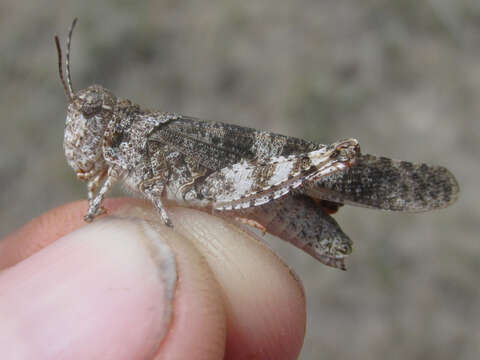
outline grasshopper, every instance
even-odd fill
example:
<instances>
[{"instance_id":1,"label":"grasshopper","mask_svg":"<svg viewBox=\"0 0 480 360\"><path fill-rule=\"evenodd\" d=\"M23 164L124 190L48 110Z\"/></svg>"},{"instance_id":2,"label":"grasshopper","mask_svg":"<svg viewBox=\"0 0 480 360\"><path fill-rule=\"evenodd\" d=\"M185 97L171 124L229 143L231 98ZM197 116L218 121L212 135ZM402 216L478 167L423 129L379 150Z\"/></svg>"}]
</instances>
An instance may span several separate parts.
<instances>
[{"instance_id":1,"label":"grasshopper","mask_svg":"<svg viewBox=\"0 0 480 360\"><path fill-rule=\"evenodd\" d=\"M456 200L460 188L453 175L443 167L400 161L361 153L358 141L354 139L342 140L326 145L260 130L220 122L206 121L174 113L147 110L127 99L118 98L110 91L99 85L93 85L78 91L73 90L70 72L70 45L76 18L70 27L66 45L65 78L63 72L62 53L59 38L55 36L58 58L59 75L68 101L64 138L64 149L67 160L79 179L87 183L89 206L84 218L87 223L106 211L101 207L105 196L114 184L120 180L131 191L151 201L165 225L173 227L163 202L172 201L181 205L209 211L219 216L230 217L255 226L293 244L328 266L345 269L344 258L352 252L352 242L330 215L344 204L396 211L421 212L448 206Z\"/></svg>"}]
</instances>

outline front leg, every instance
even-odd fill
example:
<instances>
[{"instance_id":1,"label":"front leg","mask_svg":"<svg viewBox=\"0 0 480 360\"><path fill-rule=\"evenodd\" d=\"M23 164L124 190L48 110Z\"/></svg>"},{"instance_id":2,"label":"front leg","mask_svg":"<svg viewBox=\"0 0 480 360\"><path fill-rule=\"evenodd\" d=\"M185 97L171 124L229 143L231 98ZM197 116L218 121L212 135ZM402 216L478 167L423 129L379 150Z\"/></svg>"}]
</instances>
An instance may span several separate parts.
<instances>
[{"instance_id":1,"label":"front leg","mask_svg":"<svg viewBox=\"0 0 480 360\"><path fill-rule=\"evenodd\" d=\"M87 212L84 217L85 222L91 222L97 216L106 212L101 206L105 195L111 188L122 174L122 170L114 166L109 168L107 174L107 178L100 189L97 195L94 198L94 191L98 186L101 179L104 175L104 173L97 176L88 183L88 189L89 207Z\"/></svg>"}]
</instances>

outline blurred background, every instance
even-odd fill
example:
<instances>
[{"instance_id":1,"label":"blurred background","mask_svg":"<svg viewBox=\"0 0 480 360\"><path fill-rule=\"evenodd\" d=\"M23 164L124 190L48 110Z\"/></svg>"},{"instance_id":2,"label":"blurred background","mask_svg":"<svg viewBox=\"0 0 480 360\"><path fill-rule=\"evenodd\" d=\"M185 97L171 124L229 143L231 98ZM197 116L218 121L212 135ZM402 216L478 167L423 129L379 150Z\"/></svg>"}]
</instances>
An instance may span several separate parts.
<instances>
[{"instance_id":1,"label":"blurred background","mask_svg":"<svg viewBox=\"0 0 480 360\"><path fill-rule=\"evenodd\" d=\"M335 218L355 242L354 254L348 261L350 271L342 272L327 268L291 246L271 237L268 241L303 280L308 300L308 328L301 359L478 359L480 352L480 280L479 197L480 159L480 2L473 0L358 0L166 1L28 1L1 0L0 11L0 236L5 235L42 212L70 201L87 198L85 186L77 180L64 159L62 143L66 101L57 73L57 56L52 36L58 32L63 42L73 17L79 17L72 48L72 76L75 90L97 83L146 107L270 130L326 144L350 136L358 139L364 152L405 160L445 165L456 175L462 189L459 201L449 209L416 215L383 212L344 206Z\"/></svg>"}]
</instances>

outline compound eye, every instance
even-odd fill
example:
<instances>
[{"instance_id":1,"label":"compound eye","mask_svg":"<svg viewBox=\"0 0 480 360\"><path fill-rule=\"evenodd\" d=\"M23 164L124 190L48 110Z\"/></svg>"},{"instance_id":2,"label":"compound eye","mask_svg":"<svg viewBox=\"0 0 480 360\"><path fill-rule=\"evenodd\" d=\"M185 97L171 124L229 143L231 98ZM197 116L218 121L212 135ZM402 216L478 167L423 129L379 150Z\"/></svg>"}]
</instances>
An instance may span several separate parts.
<instances>
[{"instance_id":1,"label":"compound eye","mask_svg":"<svg viewBox=\"0 0 480 360\"><path fill-rule=\"evenodd\" d=\"M81 110L82 114L87 118L89 118L101 112L102 108L102 101L103 100L99 99L95 101L87 101L82 105Z\"/></svg>"}]
</instances>

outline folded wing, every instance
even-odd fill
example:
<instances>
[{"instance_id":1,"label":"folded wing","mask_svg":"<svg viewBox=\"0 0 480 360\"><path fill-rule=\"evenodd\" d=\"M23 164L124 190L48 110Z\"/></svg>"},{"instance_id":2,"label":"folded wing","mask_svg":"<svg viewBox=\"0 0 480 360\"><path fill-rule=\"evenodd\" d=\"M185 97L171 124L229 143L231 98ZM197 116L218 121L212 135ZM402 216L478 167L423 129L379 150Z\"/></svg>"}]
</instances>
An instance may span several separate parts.
<instances>
[{"instance_id":1,"label":"folded wing","mask_svg":"<svg viewBox=\"0 0 480 360\"><path fill-rule=\"evenodd\" d=\"M447 207L457 199L459 191L459 186L454 176L445 167L429 165L421 163L417 164L409 162L390 159L367 154L362 154L357 157L355 164L343 171L334 173L317 179L304 188L304 193L314 198L326 200L339 203L394 211L415 212L420 212Z\"/></svg>"}]
</instances>

